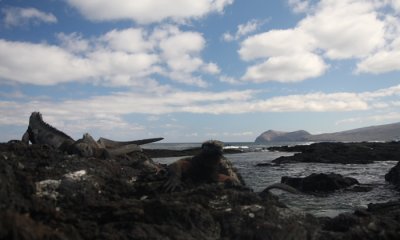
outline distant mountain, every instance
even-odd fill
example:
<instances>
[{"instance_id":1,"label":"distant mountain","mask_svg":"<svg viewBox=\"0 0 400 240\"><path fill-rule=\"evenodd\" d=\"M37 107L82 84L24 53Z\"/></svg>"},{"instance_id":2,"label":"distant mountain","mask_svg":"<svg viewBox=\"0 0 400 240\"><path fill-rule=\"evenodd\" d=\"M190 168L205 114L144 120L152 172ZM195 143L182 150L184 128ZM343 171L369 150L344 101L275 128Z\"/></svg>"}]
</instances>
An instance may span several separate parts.
<instances>
[{"instance_id":1,"label":"distant mountain","mask_svg":"<svg viewBox=\"0 0 400 240\"><path fill-rule=\"evenodd\" d=\"M270 130L263 133L258 137L257 137L255 141L256 143L271 142L288 142L305 141L309 141L306 139L312 135L306 131L302 130L291 132L286 132Z\"/></svg>"},{"instance_id":2,"label":"distant mountain","mask_svg":"<svg viewBox=\"0 0 400 240\"><path fill-rule=\"evenodd\" d=\"M309 141L332 141L351 142L374 141L383 141L400 140L400 123L395 123L391 124L381 125L361 128L345 131L333 133L328 133L309 136Z\"/></svg>"},{"instance_id":3,"label":"distant mountain","mask_svg":"<svg viewBox=\"0 0 400 240\"><path fill-rule=\"evenodd\" d=\"M344 142L351 142L374 141L383 141L400 140L400 123L394 123L392 124L380 125L361 128L333 133L328 133L313 135L303 130L292 132L282 132L271 130L264 132L260 136L256 138L255 143L275 142L286 142L291 141L295 142L306 141L312 141L319 142L323 141Z\"/></svg>"}]
</instances>

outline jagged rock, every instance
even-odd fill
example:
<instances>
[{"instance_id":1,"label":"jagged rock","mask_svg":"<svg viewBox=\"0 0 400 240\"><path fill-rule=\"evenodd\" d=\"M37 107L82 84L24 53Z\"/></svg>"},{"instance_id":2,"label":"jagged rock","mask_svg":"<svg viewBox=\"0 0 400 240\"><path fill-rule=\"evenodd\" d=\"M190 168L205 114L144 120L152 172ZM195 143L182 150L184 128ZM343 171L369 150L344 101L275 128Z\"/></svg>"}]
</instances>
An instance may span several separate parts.
<instances>
[{"instance_id":1,"label":"jagged rock","mask_svg":"<svg viewBox=\"0 0 400 240\"><path fill-rule=\"evenodd\" d=\"M400 202L389 202L388 203L374 204L369 204L368 209L360 211L359 209L352 214L348 213L341 214L333 219L327 218L323 223L323 229L327 232L319 239L395 239L399 239L400 215Z\"/></svg>"},{"instance_id":2,"label":"jagged rock","mask_svg":"<svg viewBox=\"0 0 400 240\"><path fill-rule=\"evenodd\" d=\"M291 177L285 176L281 178L281 182L295 188L302 192L330 192L346 188L359 183L356 179L349 177L343 177L342 175L333 173L326 174L322 173L318 174L315 173L303 178L297 177Z\"/></svg>"},{"instance_id":3,"label":"jagged rock","mask_svg":"<svg viewBox=\"0 0 400 240\"><path fill-rule=\"evenodd\" d=\"M86 158L75 155L66 155L61 151L40 144L28 145L21 143L0 144L0 239L44 239L158 239L281 239L292 236L299 236L302 240L317 230L318 226L312 224L302 215L289 210L268 192L261 196L242 186L228 187L217 184L206 184L174 193L164 193L160 190L167 177L163 172L164 166L155 165L147 156L140 152L136 152L128 156L110 159ZM291 228L290 232L285 230Z\"/></svg>"}]
</instances>

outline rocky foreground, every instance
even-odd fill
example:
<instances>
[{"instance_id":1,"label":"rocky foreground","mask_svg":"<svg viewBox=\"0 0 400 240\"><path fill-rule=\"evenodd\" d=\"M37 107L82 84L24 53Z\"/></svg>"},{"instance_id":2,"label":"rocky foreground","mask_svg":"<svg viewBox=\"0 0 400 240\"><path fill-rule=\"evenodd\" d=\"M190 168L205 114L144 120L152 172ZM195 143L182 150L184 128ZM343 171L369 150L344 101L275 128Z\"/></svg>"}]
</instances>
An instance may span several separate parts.
<instances>
[{"instance_id":1,"label":"rocky foreground","mask_svg":"<svg viewBox=\"0 0 400 240\"><path fill-rule=\"evenodd\" d=\"M0 144L0 239L194 239L400 239L400 202L392 202L384 204L372 204L366 209L360 209L352 213L340 215L334 218L319 218L289 209L269 192L256 193L243 186L226 186L215 184L204 185L172 193L164 193L161 187L166 178L166 167L156 164L146 154L138 152L112 159L85 158L74 155L67 155L43 145L28 145L18 142Z\"/></svg>"}]
</instances>

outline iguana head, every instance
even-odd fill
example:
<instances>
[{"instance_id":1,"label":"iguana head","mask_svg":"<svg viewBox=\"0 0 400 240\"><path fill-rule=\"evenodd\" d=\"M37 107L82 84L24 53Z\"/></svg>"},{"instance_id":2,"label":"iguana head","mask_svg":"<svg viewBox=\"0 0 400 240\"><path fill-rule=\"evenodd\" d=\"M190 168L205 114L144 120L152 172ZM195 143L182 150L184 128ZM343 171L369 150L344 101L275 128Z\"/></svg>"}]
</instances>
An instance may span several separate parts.
<instances>
[{"instance_id":1,"label":"iguana head","mask_svg":"<svg viewBox=\"0 0 400 240\"><path fill-rule=\"evenodd\" d=\"M42 116L40 112L32 112L30 117L29 122L30 124L36 122L44 122Z\"/></svg>"},{"instance_id":2,"label":"iguana head","mask_svg":"<svg viewBox=\"0 0 400 240\"><path fill-rule=\"evenodd\" d=\"M222 156L223 154L223 143L220 141L214 140L211 140L204 142L201 147L202 149L202 153L206 155L215 156Z\"/></svg>"}]
</instances>

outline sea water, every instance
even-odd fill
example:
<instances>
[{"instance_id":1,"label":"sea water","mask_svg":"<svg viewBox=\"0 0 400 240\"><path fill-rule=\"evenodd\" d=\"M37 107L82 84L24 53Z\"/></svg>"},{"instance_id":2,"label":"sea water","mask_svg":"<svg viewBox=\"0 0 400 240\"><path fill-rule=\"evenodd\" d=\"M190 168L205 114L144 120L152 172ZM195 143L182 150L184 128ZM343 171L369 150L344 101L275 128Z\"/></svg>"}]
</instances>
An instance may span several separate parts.
<instances>
[{"instance_id":1,"label":"sea water","mask_svg":"<svg viewBox=\"0 0 400 240\"><path fill-rule=\"evenodd\" d=\"M273 160L281 156L290 156L294 153L276 152L268 151L267 148L273 145L260 145L252 143L229 143L224 144L230 148L241 148L245 152L237 154L228 154L224 155L233 163L243 177L247 185L256 192L260 192L271 184L280 182L281 176L300 177L304 177L314 173L337 173L347 177L351 177L355 178L362 184L366 184L372 187L372 190L368 192L354 192L341 190L333 193L322 195L311 195L307 194L295 195L281 190L275 189L271 190L275 195L279 196L280 200L288 206L288 207L313 214L317 216L327 216L332 217L344 212L351 212L360 207L365 207L370 203L375 203L386 202L392 200L398 200L400 193L393 188L393 186L385 181L384 176L398 161L392 161L378 162L370 164L334 164L312 163L302 163L286 164L267 166L256 166L260 163L272 163ZM201 143L182 143L178 144L166 143L159 143L146 146L148 148L159 148L180 150L193 147L199 147ZM181 157L175 157L173 158L154 158L156 162L168 164L173 162ZM284 143L281 145L293 145L293 143Z\"/></svg>"}]
</instances>

